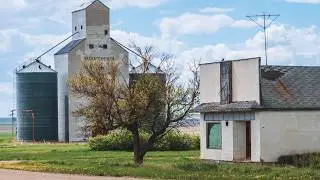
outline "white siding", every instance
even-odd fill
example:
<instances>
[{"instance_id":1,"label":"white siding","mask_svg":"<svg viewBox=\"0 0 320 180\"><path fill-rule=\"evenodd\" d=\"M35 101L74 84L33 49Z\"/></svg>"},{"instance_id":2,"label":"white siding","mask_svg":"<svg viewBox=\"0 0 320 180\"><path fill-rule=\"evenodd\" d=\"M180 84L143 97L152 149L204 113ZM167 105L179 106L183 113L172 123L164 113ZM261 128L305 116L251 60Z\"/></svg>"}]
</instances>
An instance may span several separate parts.
<instances>
[{"instance_id":1,"label":"white siding","mask_svg":"<svg viewBox=\"0 0 320 180\"><path fill-rule=\"evenodd\" d=\"M55 70L57 71L58 75L58 135L59 141L63 141L62 142L66 141L65 136L66 138L66 126L65 128L66 120L66 114L65 109L66 111L65 97L68 96L68 89L67 85L68 75L68 54L64 54L66 55L56 55L54 58Z\"/></svg>"},{"instance_id":2,"label":"white siding","mask_svg":"<svg viewBox=\"0 0 320 180\"><path fill-rule=\"evenodd\" d=\"M226 125L225 121L221 121L222 135L222 148L221 150L215 149L208 149L207 146L207 123L211 123L215 121L211 121L205 122L203 119L203 114L201 114L200 129L200 135L201 139L200 144L201 148L201 159L215 160L222 161L233 161L233 122L229 122L228 128Z\"/></svg>"},{"instance_id":3,"label":"white siding","mask_svg":"<svg viewBox=\"0 0 320 180\"><path fill-rule=\"evenodd\" d=\"M108 38L100 35L100 40L95 42L95 39L89 39L90 36L84 41L76 48L70 53L69 68L69 78L71 78L74 74L78 73L81 68L81 61L85 57L114 57L115 61L118 61L120 65L119 70L119 81L122 83L129 83L129 73L128 56L128 52L127 52L113 42L113 41L105 39ZM78 97L71 95L70 91L69 102L69 141L83 141L84 137L81 130L83 125L83 118L79 117L75 117L73 113L79 105L86 103L83 99L79 99ZM108 44L108 49L102 49L97 46L104 42ZM90 43L95 44L95 48L91 51L88 47Z\"/></svg>"},{"instance_id":4,"label":"white siding","mask_svg":"<svg viewBox=\"0 0 320 180\"><path fill-rule=\"evenodd\" d=\"M254 101L254 100L260 103L260 83L259 85L260 79L259 81L260 75L260 67L259 69L260 62L260 58L253 58L255 59L241 60L237 61L233 61L232 66L232 91L233 101Z\"/></svg>"},{"instance_id":5,"label":"white siding","mask_svg":"<svg viewBox=\"0 0 320 180\"><path fill-rule=\"evenodd\" d=\"M75 110L81 105L82 101L77 97L72 94L69 89L69 113L68 111L69 117L69 141L72 142L83 141L84 139L82 131L81 133L82 124L83 120L79 117L76 117L73 115ZM85 45L85 41L83 41L75 48L70 52L69 59L68 71L69 71L68 77L69 79L73 77L76 73L78 73L81 68L81 61L83 57L83 53L85 48L84 45Z\"/></svg>"},{"instance_id":6,"label":"white siding","mask_svg":"<svg viewBox=\"0 0 320 180\"><path fill-rule=\"evenodd\" d=\"M283 155L287 155L299 153L320 152L320 111L277 111L273 112L259 112L259 116L261 123L261 159L266 162L272 162L276 161L279 156Z\"/></svg>"},{"instance_id":7,"label":"white siding","mask_svg":"<svg viewBox=\"0 0 320 180\"><path fill-rule=\"evenodd\" d=\"M86 11L84 10L80 10L82 11L77 11L72 13L72 32L73 34L77 32L79 32L79 33L73 36L73 40L81 39L86 38L86 33L87 35L86 28ZM82 29L81 30L81 25L84 28ZM75 27L77 27L77 31L76 32Z\"/></svg>"},{"instance_id":8,"label":"white siding","mask_svg":"<svg viewBox=\"0 0 320 180\"><path fill-rule=\"evenodd\" d=\"M260 129L261 131L260 122L259 113L256 113L256 119L252 121L251 122L251 161L256 162L260 162L261 151L260 136Z\"/></svg>"},{"instance_id":9,"label":"white siding","mask_svg":"<svg viewBox=\"0 0 320 180\"><path fill-rule=\"evenodd\" d=\"M222 132L222 149L221 160L226 161L233 161L233 126L234 122L230 121L228 126L226 126L226 122L224 121L221 122Z\"/></svg>"},{"instance_id":10,"label":"white siding","mask_svg":"<svg viewBox=\"0 0 320 180\"><path fill-rule=\"evenodd\" d=\"M220 102L220 65L219 63L215 63L213 64L205 64L200 66L200 99L201 103L218 102Z\"/></svg>"},{"instance_id":11,"label":"white siding","mask_svg":"<svg viewBox=\"0 0 320 180\"><path fill-rule=\"evenodd\" d=\"M235 103L235 101L256 101L260 104L260 71L259 67L260 63L260 58L252 58L254 59L249 59L232 61L232 99ZM213 63L211 64L202 64L200 67L200 99L201 103L220 102L220 63Z\"/></svg>"}]
</instances>

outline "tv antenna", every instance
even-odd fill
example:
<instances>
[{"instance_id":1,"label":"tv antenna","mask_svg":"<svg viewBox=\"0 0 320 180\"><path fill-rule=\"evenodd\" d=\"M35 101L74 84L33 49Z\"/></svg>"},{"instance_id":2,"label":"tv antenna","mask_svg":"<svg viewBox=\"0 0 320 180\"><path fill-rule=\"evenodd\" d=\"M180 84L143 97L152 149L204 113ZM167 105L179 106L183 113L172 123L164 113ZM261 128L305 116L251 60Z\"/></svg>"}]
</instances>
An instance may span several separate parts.
<instances>
[{"instance_id":1,"label":"tv antenna","mask_svg":"<svg viewBox=\"0 0 320 180\"><path fill-rule=\"evenodd\" d=\"M267 30L275 21L280 15L281 14L270 14L262 13L264 14L260 14L254 15L246 16L249 20L253 22L263 29L264 33L264 39L265 41L264 46L266 62L266 65L268 65L268 61L267 40ZM259 18L263 18L263 23L261 23L259 22ZM268 20L272 20L268 23L267 22Z\"/></svg>"}]
</instances>

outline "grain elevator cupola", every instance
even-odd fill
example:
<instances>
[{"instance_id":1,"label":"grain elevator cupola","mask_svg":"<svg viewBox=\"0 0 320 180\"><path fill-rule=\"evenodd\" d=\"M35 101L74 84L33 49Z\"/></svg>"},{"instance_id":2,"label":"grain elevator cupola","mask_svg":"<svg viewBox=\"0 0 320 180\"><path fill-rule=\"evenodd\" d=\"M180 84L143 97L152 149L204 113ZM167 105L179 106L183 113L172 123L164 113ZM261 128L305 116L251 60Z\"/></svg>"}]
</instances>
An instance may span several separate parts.
<instances>
[{"instance_id":1,"label":"grain elevator cupola","mask_svg":"<svg viewBox=\"0 0 320 180\"><path fill-rule=\"evenodd\" d=\"M82 39L86 38L89 36L93 37L98 38L98 36L106 36L110 37L109 33L110 31L110 16L109 12L110 12L108 7L98 0L94 0L86 3L84 3L78 8L74 11L72 13L72 21L73 31L72 29L73 34L77 32L78 32L74 37L73 35L73 40Z\"/></svg>"}]
</instances>

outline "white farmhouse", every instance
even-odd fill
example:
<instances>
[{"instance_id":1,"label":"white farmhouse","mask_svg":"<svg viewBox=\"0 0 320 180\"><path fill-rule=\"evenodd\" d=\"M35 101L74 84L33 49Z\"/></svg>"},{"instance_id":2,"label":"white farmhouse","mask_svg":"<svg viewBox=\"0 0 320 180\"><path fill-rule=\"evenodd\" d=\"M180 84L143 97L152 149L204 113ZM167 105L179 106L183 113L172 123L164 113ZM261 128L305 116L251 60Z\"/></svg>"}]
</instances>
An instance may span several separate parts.
<instances>
[{"instance_id":1,"label":"white farmhouse","mask_svg":"<svg viewBox=\"0 0 320 180\"><path fill-rule=\"evenodd\" d=\"M247 59L201 64L200 71L200 95L201 103L200 107L201 117L200 127L201 135L201 158L211 160L226 161L275 162L279 156L299 153L320 152L320 103L319 99L320 95L320 67L288 66L268 66L260 65L260 58Z\"/></svg>"},{"instance_id":2,"label":"white farmhouse","mask_svg":"<svg viewBox=\"0 0 320 180\"><path fill-rule=\"evenodd\" d=\"M119 45L115 40L110 37L110 16L108 7L98 0L94 0L89 3L82 4L81 7L72 13L72 32L74 35L72 41L56 53L54 57L55 64L55 68L58 73L58 121L59 141L83 141L84 137L81 130L83 119L79 117L74 117L73 112L81 102L79 98L72 96L68 87L67 80L80 70L81 66L81 60L108 60L119 61L120 65L119 81L129 83L128 52Z\"/></svg>"}]
</instances>

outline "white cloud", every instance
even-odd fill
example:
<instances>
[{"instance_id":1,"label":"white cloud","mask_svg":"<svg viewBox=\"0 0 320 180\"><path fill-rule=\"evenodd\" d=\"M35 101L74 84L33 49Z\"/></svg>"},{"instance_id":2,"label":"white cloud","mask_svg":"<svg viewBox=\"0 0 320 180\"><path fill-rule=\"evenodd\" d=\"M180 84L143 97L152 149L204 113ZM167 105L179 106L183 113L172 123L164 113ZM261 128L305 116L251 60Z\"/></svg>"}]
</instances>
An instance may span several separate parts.
<instances>
[{"instance_id":1,"label":"white cloud","mask_svg":"<svg viewBox=\"0 0 320 180\"><path fill-rule=\"evenodd\" d=\"M0 0L0 5L1 3L0 9L2 10L6 10L4 11L8 10L12 11L13 10L19 10L24 8L28 5L27 4L25 0L10 0L10 2L7 1L9 0Z\"/></svg>"},{"instance_id":2,"label":"white cloud","mask_svg":"<svg viewBox=\"0 0 320 180\"><path fill-rule=\"evenodd\" d=\"M111 36L118 41L126 45L130 44L132 41L136 43L140 46L151 45L152 45L160 50L158 51L169 52L175 54L179 52L183 49L184 44L180 41L178 41L173 39L158 37L148 37L140 35L137 33L128 32L120 30L112 30L111 32Z\"/></svg>"},{"instance_id":3,"label":"white cloud","mask_svg":"<svg viewBox=\"0 0 320 180\"><path fill-rule=\"evenodd\" d=\"M243 28L241 29L256 27L256 24L250 21L246 20L237 20L233 22L230 26L230 27L237 28Z\"/></svg>"},{"instance_id":4,"label":"white cloud","mask_svg":"<svg viewBox=\"0 0 320 180\"><path fill-rule=\"evenodd\" d=\"M296 3L300 3L315 4L320 4L320 0L286 0L287 2Z\"/></svg>"},{"instance_id":5,"label":"white cloud","mask_svg":"<svg viewBox=\"0 0 320 180\"><path fill-rule=\"evenodd\" d=\"M204 33L207 34L212 34L224 27L243 28L251 28L255 26L255 23L245 20L235 20L231 17L227 15L223 14L203 14L189 13L185 13L181 15L176 17L166 17L161 20L159 26L163 37L169 37L181 35L198 34Z\"/></svg>"},{"instance_id":6,"label":"white cloud","mask_svg":"<svg viewBox=\"0 0 320 180\"><path fill-rule=\"evenodd\" d=\"M207 7L199 10L201 11L199 12L204 13L213 13L222 14L226 13L231 12L235 9L233 8L225 8L211 7Z\"/></svg>"},{"instance_id":7,"label":"white cloud","mask_svg":"<svg viewBox=\"0 0 320 180\"><path fill-rule=\"evenodd\" d=\"M282 25L272 25L268 31L269 36L268 40L269 47L268 51L269 63L272 64L309 65L320 65L320 33L318 28L314 26L303 28L298 28L293 26L280 24ZM231 44L223 44L209 45L195 48L182 52L179 58L181 61L194 58L201 58L205 62L219 61L223 58L228 59L234 59L254 57L258 56L264 58L264 37L262 32L259 32L251 38L243 42Z\"/></svg>"},{"instance_id":8,"label":"white cloud","mask_svg":"<svg viewBox=\"0 0 320 180\"><path fill-rule=\"evenodd\" d=\"M11 83L0 83L0 94L5 94L9 95L13 93L12 90L13 84Z\"/></svg>"},{"instance_id":9,"label":"white cloud","mask_svg":"<svg viewBox=\"0 0 320 180\"><path fill-rule=\"evenodd\" d=\"M59 23L63 24L67 24L70 23L71 16L71 12L79 8L83 3L87 3L89 1L87 0L36 0L38 1L32 0L28 0L28 5L26 9L30 10L31 11L39 10L43 13L41 15L46 17L48 20ZM158 6L166 2L171 1L169 0L111 0L113 1L107 0L100 0L109 7L113 9L125 8L127 7L150 8ZM16 1L23 1L21 0L13 0Z\"/></svg>"},{"instance_id":10,"label":"white cloud","mask_svg":"<svg viewBox=\"0 0 320 180\"><path fill-rule=\"evenodd\" d=\"M162 35L166 37L170 37L173 35L182 35L200 33L204 33L209 34L217 32L220 28L227 26L233 23L235 21L229 16L221 14L215 15L205 15L190 13L185 13L180 16L171 18L169 17L163 18L160 23L160 28Z\"/></svg>"},{"instance_id":11,"label":"white cloud","mask_svg":"<svg viewBox=\"0 0 320 180\"><path fill-rule=\"evenodd\" d=\"M14 96L13 87L13 83L11 82L0 82L0 100L1 98L0 105L0 116L5 117L7 117L8 116L11 109L13 109L14 103L15 103L13 98Z\"/></svg>"},{"instance_id":12,"label":"white cloud","mask_svg":"<svg viewBox=\"0 0 320 180\"><path fill-rule=\"evenodd\" d=\"M45 47L49 48L54 45L63 40L68 36L66 35L53 35L49 34L39 35L34 35L26 33L19 33L19 34L27 44L36 47Z\"/></svg>"},{"instance_id":13,"label":"white cloud","mask_svg":"<svg viewBox=\"0 0 320 180\"><path fill-rule=\"evenodd\" d=\"M3 53L9 51L9 50L11 46L12 37L16 34L17 31L14 29L0 29L0 53Z\"/></svg>"},{"instance_id":14,"label":"white cloud","mask_svg":"<svg viewBox=\"0 0 320 180\"><path fill-rule=\"evenodd\" d=\"M111 1L110 3L106 3L106 4L110 4L110 7L115 8L133 7L146 8L150 8L158 6L161 4L166 2L170 0L118 0L116 1Z\"/></svg>"}]
</instances>

